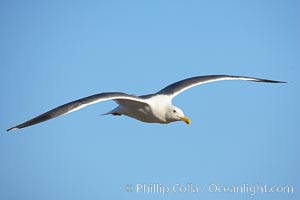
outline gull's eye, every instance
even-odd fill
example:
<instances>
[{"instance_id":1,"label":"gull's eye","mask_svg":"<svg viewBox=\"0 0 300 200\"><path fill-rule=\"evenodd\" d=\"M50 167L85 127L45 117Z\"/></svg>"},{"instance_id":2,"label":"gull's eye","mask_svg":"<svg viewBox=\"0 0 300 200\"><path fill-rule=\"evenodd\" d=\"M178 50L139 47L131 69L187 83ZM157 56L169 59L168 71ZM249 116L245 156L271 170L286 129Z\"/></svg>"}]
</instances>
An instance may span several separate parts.
<instances>
[{"instance_id":1,"label":"gull's eye","mask_svg":"<svg viewBox=\"0 0 300 200\"><path fill-rule=\"evenodd\" d=\"M173 110L173 113L176 113L176 110Z\"/></svg>"}]
</instances>

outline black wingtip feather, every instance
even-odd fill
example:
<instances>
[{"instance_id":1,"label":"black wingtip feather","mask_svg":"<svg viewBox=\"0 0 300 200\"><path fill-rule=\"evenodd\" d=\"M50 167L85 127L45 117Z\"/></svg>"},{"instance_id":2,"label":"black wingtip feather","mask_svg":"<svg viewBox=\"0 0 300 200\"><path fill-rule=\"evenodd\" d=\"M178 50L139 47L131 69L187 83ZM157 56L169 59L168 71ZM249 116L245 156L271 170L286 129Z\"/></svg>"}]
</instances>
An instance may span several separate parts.
<instances>
[{"instance_id":1,"label":"black wingtip feather","mask_svg":"<svg viewBox=\"0 0 300 200\"><path fill-rule=\"evenodd\" d=\"M19 129L16 127L12 127L6 130L7 132L12 130L15 129Z\"/></svg>"},{"instance_id":2,"label":"black wingtip feather","mask_svg":"<svg viewBox=\"0 0 300 200\"><path fill-rule=\"evenodd\" d=\"M261 82L274 83L288 83L283 81L279 81L264 79L260 79L258 80L257 81L257 82Z\"/></svg>"}]
</instances>

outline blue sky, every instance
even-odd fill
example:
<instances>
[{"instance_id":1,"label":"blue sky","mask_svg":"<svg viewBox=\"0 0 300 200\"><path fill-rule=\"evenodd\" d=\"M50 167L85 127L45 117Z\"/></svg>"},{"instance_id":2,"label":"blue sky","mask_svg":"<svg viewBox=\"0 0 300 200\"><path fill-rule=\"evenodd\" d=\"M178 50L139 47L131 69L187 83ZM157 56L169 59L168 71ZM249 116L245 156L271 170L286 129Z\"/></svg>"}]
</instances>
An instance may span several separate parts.
<instances>
[{"instance_id":1,"label":"blue sky","mask_svg":"<svg viewBox=\"0 0 300 200\"><path fill-rule=\"evenodd\" d=\"M205 198L224 199L299 199L299 114L299 60L300 52L299 1L261 1L248 1L0 1L0 63L1 112L0 159L0 199L45 199L155 199L200 199ZM244 75L285 81L289 84L269 84L235 81L212 83L193 88L178 96L173 103L181 108L192 121L191 125L179 122L166 125L142 123L126 117L98 116L115 107L114 102L104 102L41 124L17 131L6 133L6 129L61 104L99 92L118 91L139 95L155 92L172 82L192 76L218 74ZM227 187L244 185L293 186L294 193L258 193L254 195L246 193L214 192L209 190L209 186ZM191 184L204 190L197 193L171 192L167 194L136 191L137 184L158 184L172 188L176 183L185 186ZM126 192L126 185L132 186L132 192Z\"/></svg>"}]
</instances>

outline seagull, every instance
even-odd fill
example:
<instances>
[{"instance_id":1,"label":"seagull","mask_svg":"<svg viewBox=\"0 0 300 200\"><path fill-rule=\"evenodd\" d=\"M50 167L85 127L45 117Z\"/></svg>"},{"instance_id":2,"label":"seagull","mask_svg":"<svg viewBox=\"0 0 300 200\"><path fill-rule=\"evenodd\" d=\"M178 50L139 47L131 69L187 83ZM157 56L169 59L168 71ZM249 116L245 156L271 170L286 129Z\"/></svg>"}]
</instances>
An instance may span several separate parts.
<instances>
[{"instance_id":1,"label":"seagull","mask_svg":"<svg viewBox=\"0 0 300 200\"><path fill-rule=\"evenodd\" d=\"M178 121L183 121L187 124L191 123L190 119L186 117L181 109L172 104L172 99L184 91L191 88L202 84L219 81L228 80L240 80L271 83L286 83L286 82L250 77L244 76L222 75L208 75L204 76L197 76L178 81L167 86L156 93L139 96L131 95L121 92L105 92L96 94L73 101L57 107L23 123L7 129L7 131L20 129L46 121L75 111L90 105L100 102L111 100L115 101L118 105L117 107L102 115L112 115L119 116L124 115L146 123L155 123L166 124Z\"/></svg>"}]
</instances>

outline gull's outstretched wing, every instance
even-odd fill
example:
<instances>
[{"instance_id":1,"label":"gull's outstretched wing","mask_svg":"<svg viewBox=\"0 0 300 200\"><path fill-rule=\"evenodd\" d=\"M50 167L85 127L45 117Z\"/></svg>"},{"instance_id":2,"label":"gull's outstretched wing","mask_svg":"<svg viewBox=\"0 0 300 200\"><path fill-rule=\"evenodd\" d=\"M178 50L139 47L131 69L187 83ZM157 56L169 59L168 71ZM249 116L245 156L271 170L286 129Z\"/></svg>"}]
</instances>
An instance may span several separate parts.
<instances>
[{"instance_id":1,"label":"gull's outstretched wing","mask_svg":"<svg viewBox=\"0 0 300 200\"><path fill-rule=\"evenodd\" d=\"M226 80L242 80L259 82L276 83L284 83L286 82L270 80L265 79L257 78L242 76L221 75L209 75L207 76L199 76L193 77L179 81L169 85L158 92L155 94L161 94L170 96L170 98L174 98L175 96L188 89L198 85L207 83L212 82Z\"/></svg>"},{"instance_id":2,"label":"gull's outstretched wing","mask_svg":"<svg viewBox=\"0 0 300 200\"><path fill-rule=\"evenodd\" d=\"M132 101L136 103L140 103L146 105L148 105L144 100L138 97L118 92L111 92L107 93L101 93L93 95L73 101L57 107L36 117L18 125L11 128L7 129L7 131L19 129L39 123L43 122L62 115L67 114L82 108L89 105L108 100L117 100L115 99Z\"/></svg>"}]
</instances>

